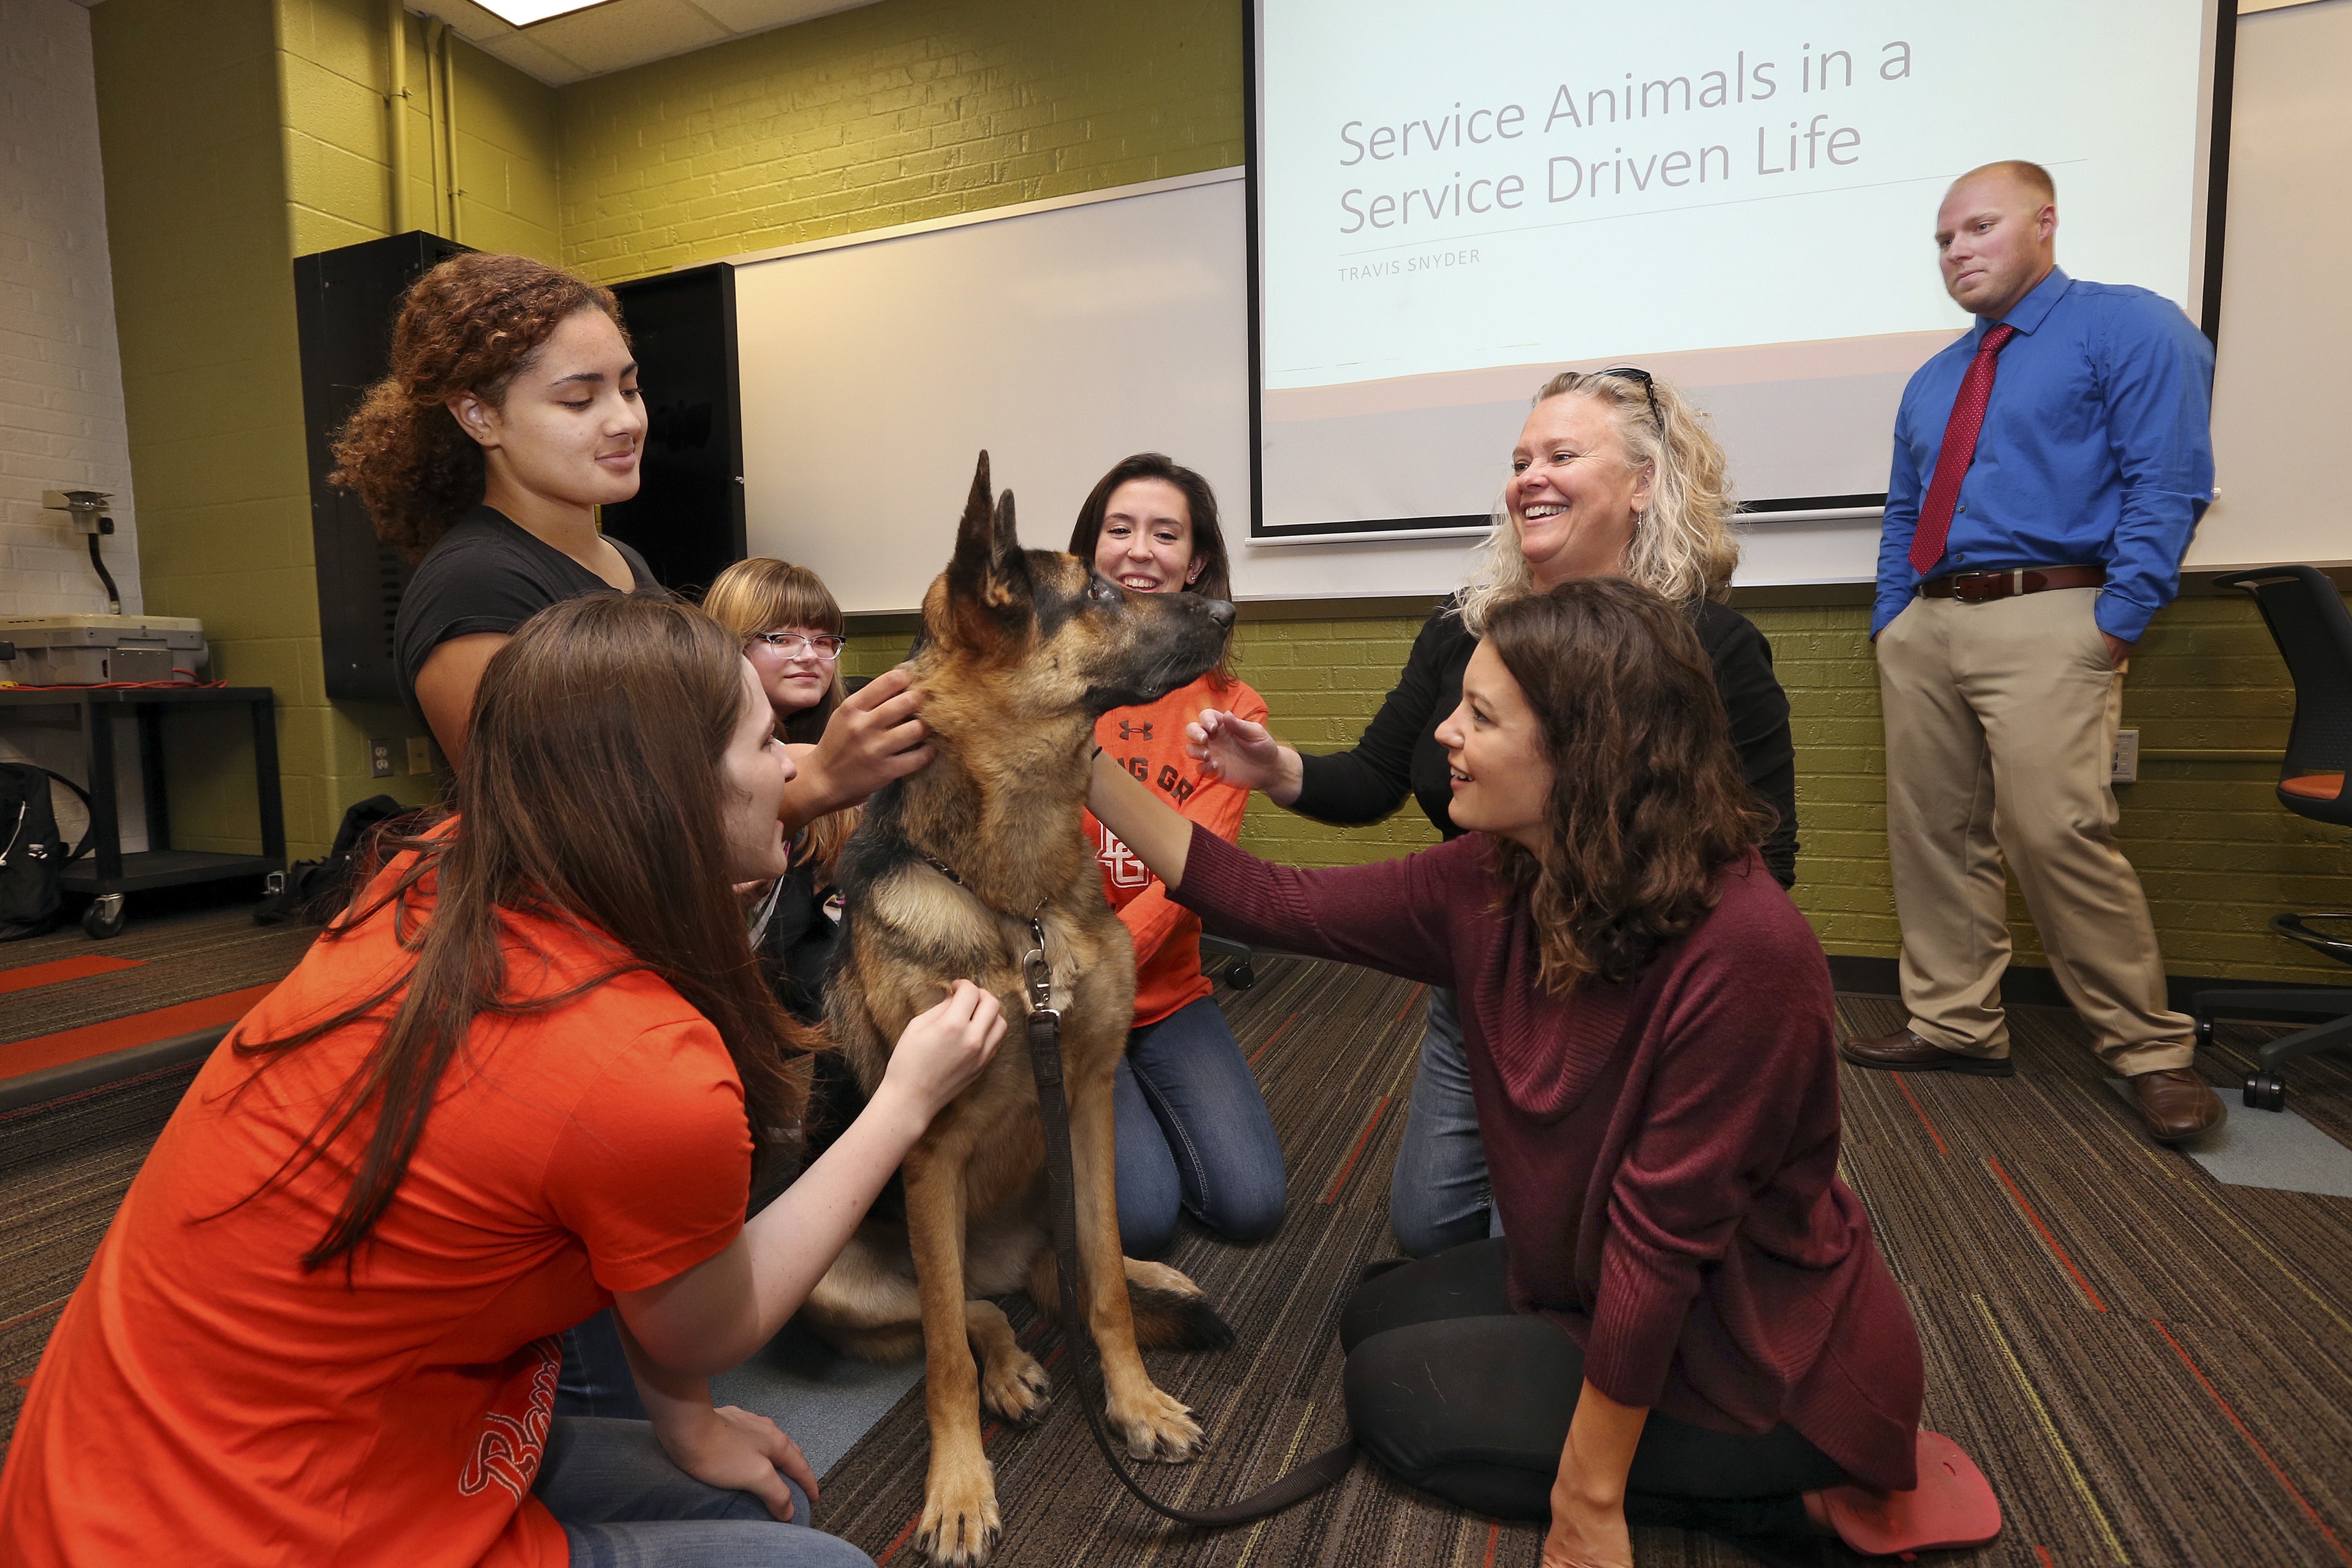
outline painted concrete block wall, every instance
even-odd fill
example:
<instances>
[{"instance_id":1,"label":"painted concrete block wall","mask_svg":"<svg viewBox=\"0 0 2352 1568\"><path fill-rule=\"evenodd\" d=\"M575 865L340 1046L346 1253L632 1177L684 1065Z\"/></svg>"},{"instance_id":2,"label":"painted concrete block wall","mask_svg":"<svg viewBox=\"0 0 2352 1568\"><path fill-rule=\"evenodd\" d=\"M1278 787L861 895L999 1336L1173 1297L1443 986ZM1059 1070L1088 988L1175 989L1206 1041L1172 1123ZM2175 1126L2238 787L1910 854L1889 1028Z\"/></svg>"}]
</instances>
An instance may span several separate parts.
<instances>
[{"instance_id":1,"label":"painted concrete block wall","mask_svg":"<svg viewBox=\"0 0 2352 1568\"><path fill-rule=\"evenodd\" d=\"M2284 667L2260 618L2242 598L2189 596L2160 612L2136 652L2124 686L2123 722L2141 731L2140 783L2118 786L2118 840L2147 890L2168 970L2175 973L2280 978L2340 984L2342 970L2267 931L2273 912L2352 908L2352 844L2344 833L2291 814L2276 804L2276 763L2147 754L2270 750L2284 747L2294 704ZM1864 608L1841 607L1750 611L1774 645L1778 673L1792 701L1803 847L1797 898L1832 952L1894 956L1900 942L1886 867L1881 713ZM2039 966L2049 961L2011 880L2010 920L2015 961Z\"/></svg>"},{"instance_id":2,"label":"painted concrete block wall","mask_svg":"<svg viewBox=\"0 0 2352 1568\"><path fill-rule=\"evenodd\" d=\"M554 264L562 261L561 100L558 92L459 40L450 45L457 72L453 113L457 129L455 237L478 249L525 254Z\"/></svg>"},{"instance_id":3,"label":"painted concrete block wall","mask_svg":"<svg viewBox=\"0 0 2352 1568\"><path fill-rule=\"evenodd\" d=\"M1242 158L1239 8L1223 4L1115 8L1059 0L886 0L883 4L575 86L562 92L564 256L603 280L758 248L1237 163ZM2263 765L2151 761L2122 794L2124 846L2143 871L2173 972L2338 979L2263 929L2274 909L2348 907L2352 853L2327 832L2276 807ZM1795 712L1804 851L1797 898L1833 952L1892 957L1900 948L1886 875L1877 682L1860 608L1822 606L1754 612L1776 647ZM2280 746L2292 698L2258 619L2241 604L2202 599L2167 611L2145 643L2127 683L2126 716L2155 751ZM1241 672L1266 696L1278 731L1307 751L1350 744L1394 681L1419 617L1293 618L1249 619L1240 627ZM1339 831L1258 802L1246 818L1244 844L1296 864L1339 864L1407 852L1435 838L1412 804L1379 826ZM904 651L907 629L862 627L849 656L852 672L878 673ZM2022 909L2011 904L2018 961L2046 963Z\"/></svg>"},{"instance_id":4,"label":"painted concrete block wall","mask_svg":"<svg viewBox=\"0 0 2352 1568\"><path fill-rule=\"evenodd\" d=\"M557 98L555 91L452 37L446 46L455 63L456 174L449 174L445 93L438 49L429 43L426 18L409 14L404 28L409 226L457 238L478 248L518 252L554 262L558 256ZM365 0L278 0L276 6L292 257L383 236L391 232L389 142L386 107L392 68L384 6Z\"/></svg>"},{"instance_id":5,"label":"painted concrete block wall","mask_svg":"<svg viewBox=\"0 0 2352 1568\"><path fill-rule=\"evenodd\" d=\"M2143 878L2169 973L2341 983L2341 971L2267 931L2273 911L2352 908L2352 846L2342 833L2292 815L2275 804L2275 764L2194 759L2143 761L2140 783L2118 787L2120 845ZM1887 871L1881 715L1864 607L1818 606L1748 611L1773 645L1777 672L1791 700L1802 848L1795 899L1832 953L1893 958L1901 947ZM2139 727L2145 751L2232 751L2282 748L2294 705L2282 664L2252 608L2231 599L2188 598L2158 616L2126 676L2124 722ZM1412 616L1365 619L1245 619L1237 632L1238 672L1266 698L1275 732L1307 752L1351 746L1394 681L1422 622ZM1307 866L1346 865L1408 854L1438 839L1410 799L1384 825L1342 831L1309 822L1257 798L1245 817L1241 843L1268 858ZM904 656L909 633L898 628L854 636L845 668L877 675ZM2042 968L2050 962L2012 883L2009 914L2015 962Z\"/></svg>"},{"instance_id":6,"label":"painted concrete block wall","mask_svg":"<svg viewBox=\"0 0 2352 1568\"><path fill-rule=\"evenodd\" d=\"M549 236L573 266L607 281L750 249L1237 163L1241 151L1239 8L1219 2L1120 8L1062 0L885 0L882 4L549 93L484 62L462 65L459 100L464 239L542 253ZM382 231L383 42L349 0L253 0L193 12L173 0L110 0L99 12L102 84L112 48L126 74L108 112L110 184L126 136L117 248L130 400L155 593L226 626L232 668L280 670L288 690L318 691L285 260L300 249ZM2122 840L2143 871L2174 972L2337 979L2263 930L2274 909L2344 907L2352 889L2340 838L2277 809L2262 765L2153 759L2123 795ZM1892 956L1898 940L1886 884L1876 684L1858 607L1759 608L1795 709L1805 852L1798 897L1832 952ZM2126 710L2152 751L2279 746L2292 699L2257 618L2234 601L2189 601L2161 616L2134 664ZM1311 751L1347 744L1379 705L1418 626L1412 615L1331 619L1297 615L1244 623L1241 672L1265 694L1283 734ZM1434 837L1410 803L1382 826L1340 833L1259 804L1244 831L1250 847L1301 864L1336 864L1410 851ZM370 721L316 703L299 763L309 777L308 832L322 839L343 799L372 791L357 749ZM906 627L858 627L849 668L870 674L904 651ZM2042 961L2030 925L2012 909L2019 960ZM497 182L503 230L473 202ZM412 103L412 166L432 132ZM422 83L423 38L412 30L411 79ZM163 123L191 127L179 144L162 146Z\"/></svg>"},{"instance_id":7,"label":"painted concrete block wall","mask_svg":"<svg viewBox=\"0 0 2352 1568\"><path fill-rule=\"evenodd\" d=\"M40 504L44 489L100 489L112 494L116 533L100 540L101 553L131 613L142 609L132 480L110 258L89 11L72 0L0 0L0 615L106 611L106 590L89 562L85 537Z\"/></svg>"},{"instance_id":8,"label":"painted concrete block wall","mask_svg":"<svg viewBox=\"0 0 2352 1568\"><path fill-rule=\"evenodd\" d=\"M289 825L299 836L319 811L317 724L291 699L305 662L316 669L315 609L310 595L290 289L284 272L285 221L270 12L262 1L120 0L91 12L127 414L142 509L142 561L149 609L205 619L218 678L270 684L290 698L280 718ZM173 733L173 816L183 847L228 850L257 846L249 757L221 728L202 719Z\"/></svg>"},{"instance_id":9,"label":"painted concrete block wall","mask_svg":"<svg viewBox=\"0 0 2352 1568\"><path fill-rule=\"evenodd\" d=\"M1154 5L1105 5L1097 0L886 0L882 3L575 85L563 91L563 243L567 262L602 282L744 251L1233 165L1242 162L1241 7L1228 0L1165 0Z\"/></svg>"},{"instance_id":10,"label":"painted concrete block wall","mask_svg":"<svg viewBox=\"0 0 2352 1568\"><path fill-rule=\"evenodd\" d=\"M396 707L329 702L320 661L291 268L293 256L391 232L385 102L389 59L383 9L353 0L112 0L92 13L131 443L143 505L142 554L152 609L205 618L221 679L277 690L289 850L296 856L321 854L350 802L381 791L420 802L430 796L430 778L368 776L367 738L405 736L416 726ZM554 257L555 106L550 90L459 44L459 178L489 195L465 209L491 243ZM173 738L174 826L183 847L236 849L257 847L249 756L231 727L192 721ZM435 215L422 31L410 18L411 132L414 213L421 226Z\"/></svg>"}]
</instances>

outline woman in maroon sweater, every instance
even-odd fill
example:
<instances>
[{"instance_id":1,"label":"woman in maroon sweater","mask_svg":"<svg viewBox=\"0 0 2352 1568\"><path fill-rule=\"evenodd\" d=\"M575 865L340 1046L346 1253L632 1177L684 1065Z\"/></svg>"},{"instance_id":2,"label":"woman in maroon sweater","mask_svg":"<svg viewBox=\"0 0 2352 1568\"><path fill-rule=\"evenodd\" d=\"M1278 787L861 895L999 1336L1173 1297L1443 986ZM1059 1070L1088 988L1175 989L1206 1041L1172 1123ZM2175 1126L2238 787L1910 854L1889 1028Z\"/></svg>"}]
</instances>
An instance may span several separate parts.
<instances>
[{"instance_id":1,"label":"woman in maroon sweater","mask_svg":"<svg viewBox=\"0 0 2352 1568\"><path fill-rule=\"evenodd\" d=\"M1753 814L1705 652L1673 605L1621 578L1578 580L1497 608L1465 676L1462 705L1437 732L1450 757L1454 822L1478 832L1400 861L1327 871L1276 868L1193 828L1113 765L1097 765L1091 807L1213 930L1457 989L1496 1201L1507 1234L1371 1275L1343 1319L1349 1417L1365 1449L1408 1480L1481 1512L1551 1519L1545 1564L1631 1563L1626 1516L1752 1537L1803 1531L1801 1494L1853 1483L1882 1492L1913 1489L1923 1369L1912 1318L1876 1248L1862 1202L1836 1176L1840 1128L1830 979L1819 941L1759 857Z\"/></svg>"}]
</instances>

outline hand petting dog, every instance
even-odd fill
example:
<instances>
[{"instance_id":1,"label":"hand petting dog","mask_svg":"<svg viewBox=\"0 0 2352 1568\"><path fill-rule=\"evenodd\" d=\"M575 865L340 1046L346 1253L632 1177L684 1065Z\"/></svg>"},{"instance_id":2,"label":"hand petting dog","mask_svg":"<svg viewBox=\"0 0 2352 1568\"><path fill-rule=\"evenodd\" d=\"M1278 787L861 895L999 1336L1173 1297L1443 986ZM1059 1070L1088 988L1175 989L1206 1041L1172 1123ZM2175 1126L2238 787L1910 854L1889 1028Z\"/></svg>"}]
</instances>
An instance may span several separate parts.
<instances>
[{"instance_id":1,"label":"hand petting dog","mask_svg":"<svg viewBox=\"0 0 2352 1568\"><path fill-rule=\"evenodd\" d=\"M785 820L790 830L834 811L860 804L882 786L919 771L931 761L933 752L919 716L928 696L913 685L910 666L901 664L846 698L832 717L816 746L794 752L799 773L785 792Z\"/></svg>"}]
</instances>

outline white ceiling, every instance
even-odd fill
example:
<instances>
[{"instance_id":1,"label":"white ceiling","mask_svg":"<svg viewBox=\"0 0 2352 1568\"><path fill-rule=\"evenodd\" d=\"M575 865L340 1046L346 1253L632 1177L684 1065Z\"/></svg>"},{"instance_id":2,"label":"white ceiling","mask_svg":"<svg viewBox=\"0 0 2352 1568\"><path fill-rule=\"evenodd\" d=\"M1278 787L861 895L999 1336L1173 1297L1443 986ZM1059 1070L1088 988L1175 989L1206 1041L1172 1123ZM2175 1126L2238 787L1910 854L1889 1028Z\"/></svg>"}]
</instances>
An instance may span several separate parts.
<instances>
[{"instance_id":1,"label":"white ceiling","mask_svg":"<svg viewBox=\"0 0 2352 1568\"><path fill-rule=\"evenodd\" d=\"M520 30L467 0L406 0L410 11L439 16L466 40L547 85L560 86L867 4L874 0L612 0Z\"/></svg>"}]
</instances>

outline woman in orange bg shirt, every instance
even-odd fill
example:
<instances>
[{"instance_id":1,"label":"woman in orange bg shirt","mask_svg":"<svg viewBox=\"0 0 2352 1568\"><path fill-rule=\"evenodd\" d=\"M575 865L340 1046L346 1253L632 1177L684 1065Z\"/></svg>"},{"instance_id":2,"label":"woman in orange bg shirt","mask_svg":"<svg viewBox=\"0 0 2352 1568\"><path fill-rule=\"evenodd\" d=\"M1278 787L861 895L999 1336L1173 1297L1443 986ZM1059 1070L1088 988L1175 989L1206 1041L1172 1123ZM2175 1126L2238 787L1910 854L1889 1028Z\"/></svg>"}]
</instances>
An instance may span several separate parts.
<instances>
[{"instance_id":1,"label":"woman in orange bg shirt","mask_svg":"<svg viewBox=\"0 0 2352 1568\"><path fill-rule=\"evenodd\" d=\"M867 1110L782 1195L746 1223L754 1169L800 1114L806 1054L822 1043L782 1011L753 961L733 884L783 871L779 810L793 769L738 641L694 609L645 599L593 595L541 609L489 658L472 704L455 816L415 838L211 1057L163 1132L48 1342L0 1476L0 1534L11 1563L336 1565L846 1568L868 1558L808 1526L809 1466L772 1421L710 1403L707 1380L765 1344L824 1272L931 1117L985 1066L1004 1026L993 998L965 983L908 1026ZM553 1416L562 1331L613 1305L650 1422Z\"/></svg>"},{"instance_id":2,"label":"woman in orange bg shirt","mask_svg":"<svg viewBox=\"0 0 2352 1568\"><path fill-rule=\"evenodd\" d=\"M1118 1203L1123 1247L1130 1256L1152 1258L1167 1246L1182 1210L1225 1240L1246 1243L1270 1237L1280 1223L1286 1194L1282 1153L1262 1093L1200 967L1200 920L1171 900L1164 887L1120 842L1088 816L1108 896L1133 940L1138 972L1136 1006L1129 1048L1117 1078ZM1069 549L1107 578L1135 593L1194 592L1230 600L1229 568L1213 490L1200 475L1154 452L1122 460L1095 487L1077 517ZM1204 707L1237 711L1263 723L1267 710L1260 695L1231 674L1229 661L1152 704L1114 710L1097 721L1097 743L1184 815L1230 841L1238 837L1247 791L1207 775L1185 752L1185 727Z\"/></svg>"}]
</instances>

